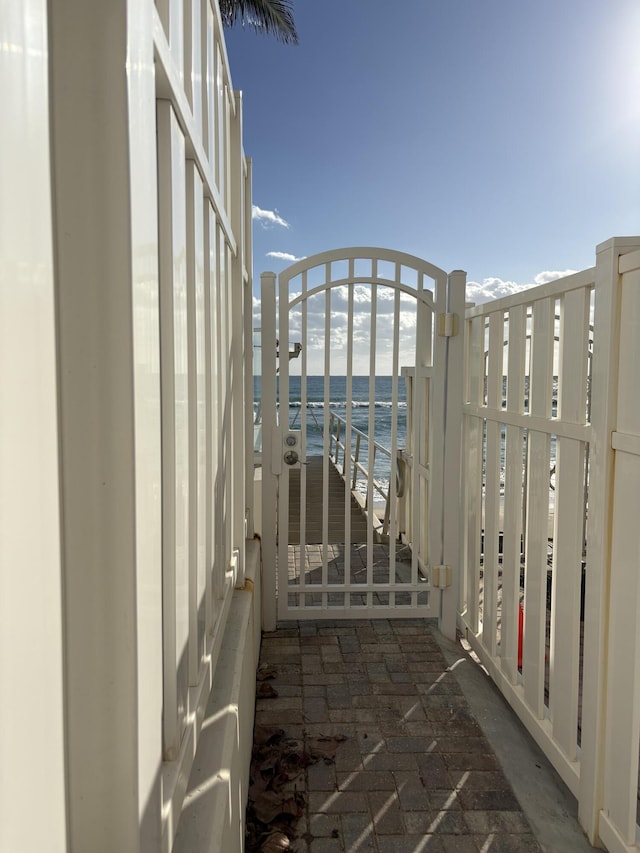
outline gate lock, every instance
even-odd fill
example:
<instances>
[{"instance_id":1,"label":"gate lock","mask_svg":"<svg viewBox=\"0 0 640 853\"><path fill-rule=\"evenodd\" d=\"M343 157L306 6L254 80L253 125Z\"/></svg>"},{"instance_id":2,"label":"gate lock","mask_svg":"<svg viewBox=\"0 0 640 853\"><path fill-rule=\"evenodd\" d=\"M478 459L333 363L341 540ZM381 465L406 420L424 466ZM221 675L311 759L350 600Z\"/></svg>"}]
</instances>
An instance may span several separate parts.
<instances>
[{"instance_id":1,"label":"gate lock","mask_svg":"<svg viewBox=\"0 0 640 853\"><path fill-rule=\"evenodd\" d=\"M300 459L299 453L301 441L301 435L300 431L289 431L284 435L283 442L284 447L283 460L289 466L293 466L299 463Z\"/></svg>"}]
</instances>

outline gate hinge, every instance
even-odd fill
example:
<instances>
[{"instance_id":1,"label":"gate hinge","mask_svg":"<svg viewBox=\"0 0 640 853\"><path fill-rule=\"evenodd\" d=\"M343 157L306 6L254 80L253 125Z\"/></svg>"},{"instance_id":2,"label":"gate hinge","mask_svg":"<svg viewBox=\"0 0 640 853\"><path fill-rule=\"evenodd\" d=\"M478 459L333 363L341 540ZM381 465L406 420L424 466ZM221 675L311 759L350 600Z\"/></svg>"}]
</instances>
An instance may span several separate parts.
<instances>
[{"instance_id":1,"label":"gate hinge","mask_svg":"<svg viewBox=\"0 0 640 853\"><path fill-rule=\"evenodd\" d=\"M449 565L438 565L432 567L432 578L431 583L432 587L442 589L450 587L452 583L452 567Z\"/></svg>"},{"instance_id":2,"label":"gate hinge","mask_svg":"<svg viewBox=\"0 0 640 853\"><path fill-rule=\"evenodd\" d=\"M458 315L454 313L441 313L437 315L437 327L438 335L444 337L450 337L458 334Z\"/></svg>"}]
</instances>

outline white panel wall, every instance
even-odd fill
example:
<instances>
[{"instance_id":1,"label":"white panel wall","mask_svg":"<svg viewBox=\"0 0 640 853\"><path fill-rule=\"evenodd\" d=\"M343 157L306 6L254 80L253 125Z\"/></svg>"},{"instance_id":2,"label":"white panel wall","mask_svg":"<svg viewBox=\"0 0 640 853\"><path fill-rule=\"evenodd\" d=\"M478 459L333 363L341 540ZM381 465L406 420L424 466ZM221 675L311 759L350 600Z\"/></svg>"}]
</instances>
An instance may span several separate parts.
<instances>
[{"instance_id":1,"label":"white panel wall","mask_svg":"<svg viewBox=\"0 0 640 853\"><path fill-rule=\"evenodd\" d=\"M67 850L64 774L62 630L58 479L58 448L54 297L48 122L47 24L45 0L26 0L20 3L0 1L0 99L3 113L0 140L0 691L0 851L44 849L57 853Z\"/></svg>"}]
</instances>

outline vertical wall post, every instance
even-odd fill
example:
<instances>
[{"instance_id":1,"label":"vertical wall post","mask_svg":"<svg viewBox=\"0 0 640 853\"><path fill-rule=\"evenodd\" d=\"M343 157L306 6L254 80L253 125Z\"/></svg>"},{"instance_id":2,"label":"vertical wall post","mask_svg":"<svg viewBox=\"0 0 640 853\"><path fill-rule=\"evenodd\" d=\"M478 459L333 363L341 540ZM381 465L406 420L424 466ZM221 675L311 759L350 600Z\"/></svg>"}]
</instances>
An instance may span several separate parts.
<instances>
[{"instance_id":1,"label":"vertical wall post","mask_svg":"<svg viewBox=\"0 0 640 853\"><path fill-rule=\"evenodd\" d=\"M277 620L276 601L276 547L278 478L272 467L272 459L277 420L276 400L276 275L271 272L264 272L261 276L262 375L261 388L262 432L262 543L263 575L263 626L265 631L275 631Z\"/></svg>"},{"instance_id":2,"label":"vertical wall post","mask_svg":"<svg viewBox=\"0 0 640 853\"><path fill-rule=\"evenodd\" d=\"M255 533L254 510L254 461L253 408L254 396L253 327L253 289L252 266L252 203L252 166L250 158L245 158L246 171L244 179L244 208L243 212L244 222L243 281L245 364L244 386L245 392L245 495L246 534L249 539L253 538Z\"/></svg>"},{"instance_id":3,"label":"vertical wall post","mask_svg":"<svg viewBox=\"0 0 640 853\"><path fill-rule=\"evenodd\" d=\"M232 547L238 558L236 586L244 586L245 556L245 465L249 464L246 454L244 409L245 405L244 378L245 363L244 324L244 222L243 209L244 187L242 142L242 92L234 92L235 115L231 116L230 139L230 191L232 228L235 240L235 252L232 260L231 311L231 356L233 364L232 373L232 442L233 496Z\"/></svg>"}]
</instances>

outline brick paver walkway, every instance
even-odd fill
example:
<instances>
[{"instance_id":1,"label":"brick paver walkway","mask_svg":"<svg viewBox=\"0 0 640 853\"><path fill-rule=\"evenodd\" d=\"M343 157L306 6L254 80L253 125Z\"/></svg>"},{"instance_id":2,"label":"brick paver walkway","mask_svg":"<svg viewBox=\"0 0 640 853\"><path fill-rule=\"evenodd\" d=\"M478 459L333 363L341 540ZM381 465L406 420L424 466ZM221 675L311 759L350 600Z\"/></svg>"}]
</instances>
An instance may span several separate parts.
<instances>
[{"instance_id":1,"label":"brick paver walkway","mask_svg":"<svg viewBox=\"0 0 640 853\"><path fill-rule=\"evenodd\" d=\"M334 763L319 762L310 765L297 781L306 804L290 849L299 853L337 853L341 851L374 851L378 853L467 852L537 851L541 849L490 747L468 707L452 671L448 669L429 624L423 620L378 620L369 621L288 623L263 638L261 662L273 665L277 676L270 682L278 693L276 698L257 699L256 725L278 725L289 737L305 740L322 735L343 735L347 738L337 746Z\"/></svg>"}]
</instances>

